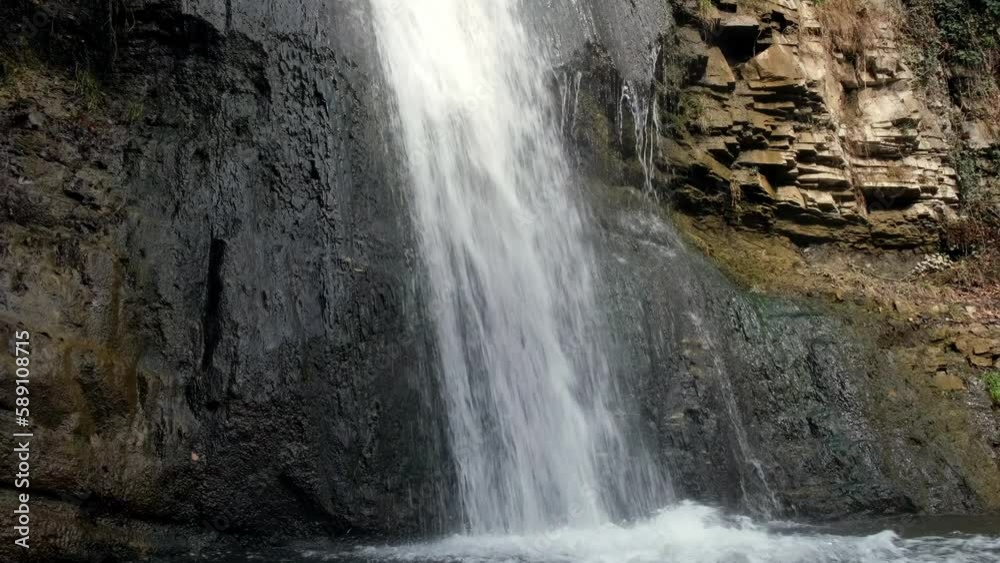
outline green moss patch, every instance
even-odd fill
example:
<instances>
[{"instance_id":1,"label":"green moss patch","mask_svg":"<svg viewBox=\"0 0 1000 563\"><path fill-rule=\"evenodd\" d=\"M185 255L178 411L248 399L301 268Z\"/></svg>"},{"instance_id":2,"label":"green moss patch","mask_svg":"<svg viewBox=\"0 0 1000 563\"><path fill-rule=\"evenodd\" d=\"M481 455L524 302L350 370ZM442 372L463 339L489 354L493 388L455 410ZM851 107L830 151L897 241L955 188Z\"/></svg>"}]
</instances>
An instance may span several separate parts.
<instances>
[{"instance_id":1,"label":"green moss patch","mask_svg":"<svg viewBox=\"0 0 1000 563\"><path fill-rule=\"evenodd\" d=\"M987 390L995 404L1000 405L1000 370L989 371L984 377L984 380Z\"/></svg>"}]
</instances>

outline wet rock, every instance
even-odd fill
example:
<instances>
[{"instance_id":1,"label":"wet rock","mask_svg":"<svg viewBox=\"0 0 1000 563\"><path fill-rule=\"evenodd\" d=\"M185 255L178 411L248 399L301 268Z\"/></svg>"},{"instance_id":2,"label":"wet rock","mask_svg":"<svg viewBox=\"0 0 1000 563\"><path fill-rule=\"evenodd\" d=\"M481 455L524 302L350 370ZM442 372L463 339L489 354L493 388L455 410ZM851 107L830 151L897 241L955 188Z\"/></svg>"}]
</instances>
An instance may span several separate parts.
<instances>
[{"instance_id":1,"label":"wet rock","mask_svg":"<svg viewBox=\"0 0 1000 563\"><path fill-rule=\"evenodd\" d=\"M107 27L106 3L48 2L56 16L39 52L45 59L22 88L41 109L27 112L0 94L0 123L6 124L0 143L0 247L4 263L24 265L0 271L0 329L29 329L38 337L37 406L46 464L31 487L46 491L48 508L32 530L40 542L27 559L9 552L9 530L1 532L0 561L136 560L152 549L245 533L262 541L353 533L413 534L451 524L429 498L413 499L420 484L438 481L442 499L450 494L444 445L427 382L433 380L424 340L408 216L394 196L398 169L386 155L369 63L345 53L369 52L342 13L365 2L296 2L269 11L237 4L226 19L225 2L161 3L129 13L128 32L119 29L115 51L91 31ZM62 57L110 64L100 102L91 107L65 85L75 68ZM31 3L19 2L0 18L0 44L18 40ZM140 99L147 119L129 119L124 108ZM336 23L316 37L319 14ZM77 490L91 492L88 502L73 501ZM220 517L228 523L218 529L204 525ZM425 431L404 422L425 419Z\"/></svg>"},{"instance_id":2,"label":"wet rock","mask_svg":"<svg viewBox=\"0 0 1000 563\"><path fill-rule=\"evenodd\" d=\"M858 325L847 326L819 312L778 299L741 292L713 273L713 266L688 253L668 223L655 219L655 210L637 220L638 210L599 200L591 203L604 226L600 256L610 298L629 314L611 318L616 339L613 370L617 373L648 373L630 392L652 416L646 437L670 468L678 494L752 511L767 505L765 484L776 493L782 511L820 517L869 510L890 513L917 510L958 510L1000 502L992 491L1000 489L988 448L959 446L973 434L991 428L952 414L957 410L941 396L966 392L956 354L945 350L945 344L915 350L910 366L894 362L877 338L857 335ZM911 323L899 322L891 331L902 334L913 331ZM746 433L745 446L733 439L738 430ZM684 315L670 314L683 304L689 304ZM982 484L971 495L967 488L970 481ZM640 327L656 327L655 338ZM683 417L669 416L677 412L698 413Z\"/></svg>"}]
</instances>

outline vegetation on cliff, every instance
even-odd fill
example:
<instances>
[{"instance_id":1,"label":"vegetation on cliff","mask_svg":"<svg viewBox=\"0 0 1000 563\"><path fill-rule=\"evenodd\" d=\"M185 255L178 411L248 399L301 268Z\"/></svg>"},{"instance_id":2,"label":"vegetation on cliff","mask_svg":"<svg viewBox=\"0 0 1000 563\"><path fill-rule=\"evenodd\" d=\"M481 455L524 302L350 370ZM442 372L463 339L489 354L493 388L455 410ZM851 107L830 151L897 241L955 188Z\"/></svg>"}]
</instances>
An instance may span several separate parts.
<instances>
[{"instance_id":1,"label":"vegetation on cliff","mask_svg":"<svg viewBox=\"0 0 1000 563\"><path fill-rule=\"evenodd\" d=\"M945 250L954 256L969 257L951 276L955 283L1000 294L995 286L1000 277L1000 147L996 141L1000 131L1000 0L904 0L905 30L913 47L911 62L927 88L929 96L946 97L955 107L949 116L956 131L961 131L960 139L956 140L953 158L958 172L962 216L944 226L943 235Z\"/></svg>"},{"instance_id":2,"label":"vegetation on cliff","mask_svg":"<svg viewBox=\"0 0 1000 563\"><path fill-rule=\"evenodd\" d=\"M918 55L923 77L939 73L944 75L952 98L963 110L994 118L1000 116L1000 92L997 82L1000 69L1000 0L904 0L908 33L920 51Z\"/></svg>"},{"instance_id":3,"label":"vegetation on cliff","mask_svg":"<svg viewBox=\"0 0 1000 563\"><path fill-rule=\"evenodd\" d=\"M1000 405L1000 371L995 370L989 372L983 377L991 397L996 404Z\"/></svg>"}]
</instances>

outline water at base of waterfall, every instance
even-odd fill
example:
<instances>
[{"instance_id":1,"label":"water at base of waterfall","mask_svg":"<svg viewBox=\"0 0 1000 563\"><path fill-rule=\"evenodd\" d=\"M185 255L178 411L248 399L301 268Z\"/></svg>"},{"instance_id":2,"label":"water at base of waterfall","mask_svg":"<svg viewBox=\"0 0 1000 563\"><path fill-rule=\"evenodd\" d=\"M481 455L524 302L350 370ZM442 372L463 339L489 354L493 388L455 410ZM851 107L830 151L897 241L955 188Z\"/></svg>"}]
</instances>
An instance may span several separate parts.
<instances>
[{"instance_id":1,"label":"water at base of waterfall","mask_svg":"<svg viewBox=\"0 0 1000 563\"><path fill-rule=\"evenodd\" d=\"M680 503L664 510L651 519L623 526L608 524L590 528L569 528L518 535L457 535L429 542L387 545L305 544L280 550L233 553L208 553L182 558L157 560L161 563L198 560L228 563L255 561L302 563L316 561L355 563L404 561L418 563L834 563L1000 563L1000 517L909 517L844 523L819 527L783 522L755 523L745 517L728 515L716 509L692 503Z\"/></svg>"}]
</instances>

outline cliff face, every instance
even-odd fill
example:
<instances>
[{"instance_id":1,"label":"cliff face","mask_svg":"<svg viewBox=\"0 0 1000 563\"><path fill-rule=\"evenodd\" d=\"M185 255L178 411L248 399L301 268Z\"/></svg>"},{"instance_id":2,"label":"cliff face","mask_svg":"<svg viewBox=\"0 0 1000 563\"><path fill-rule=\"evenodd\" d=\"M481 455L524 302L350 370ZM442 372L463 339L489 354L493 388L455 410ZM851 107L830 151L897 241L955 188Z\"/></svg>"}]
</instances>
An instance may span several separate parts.
<instances>
[{"instance_id":1,"label":"cliff face","mask_svg":"<svg viewBox=\"0 0 1000 563\"><path fill-rule=\"evenodd\" d=\"M231 2L218 0L93 3L16 0L0 14L0 257L0 330L34 332L36 445L44 453L32 480L36 560L116 558L130 560L148 551L190 551L214 541L263 541L322 535L409 535L455 528L454 482L437 398L433 338L422 308L422 279L390 125L387 93L375 68L366 1ZM749 297L694 254L646 200L640 213L603 185L595 205L617 354L613 361L643 408L633 414L654 431L648 437L686 495L759 509L769 490L787 512L824 516L869 510L979 510L997 506L995 414L965 367L968 357L991 363L1000 353L976 340L993 338L995 323L937 339L933 370L919 376L968 391L941 404L923 379L906 380L860 342L872 335L807 307ZM712 213L802 242L843 241L866 246L920 247L956 203L948 127L915 93L890 31L884 30L884 53L862 66L843 60L817 35L815 11L807 5L713 6L711 34L694 25L697 8L680 9L672 28L663 1L595 2L546 11L538 19L568 64L554 85L573 115L565 120L582 171L600 184L648 186L701 217ZM883 416L881 398L902 396ZM911 430L906 413L927 412Z\"/></svg>"},{"instance_id":2,"label":"cliff face","mask_svg":"<svg viewBox=\"0 0 1000 563\"><path fill-rule=\"evenodd\" d=\"M673 173L660 186L675 182L680 204L701 213L710 208L730 214L736 222L785 235L801 243L836 242L894 248L933 247L939 243L939 223L954 216L958 200L956 168L952 165L963 132L953 130L947 115L948 100L929 100L907 63L899 23L903 15L873 3L865 13L853 13L840 2L821 4L791 0L783 2L746 2L685 4L678 11L684 24L675 37L678 52L693 53L687 68L691 81L683 90L676 137L657 164L664 174ZM847 29L843 18L864 18L862 29ZM997 141L990 137L976 142L989 144ZM850 33L864 33L863 37L843 37Z\"/></svg>"},{"instance_id":3,"label":"cliff face","mask_svg":"<svg viewBox=\"0 0 1000 563\"><path fill-rule=\"evenodd\" d=\"M150 546L190 545L219 533L252 533L285 537L365 530L415 532L432 501L413 501L414 490L436 500L448 464L436 438L433 392L413 278L418 276L395 174L371 99L377 82L333 44L365 49L350 40L346 3L323 8L312 2L266 10L256 3L228 11L229 2L202 3L194 14L171 2L112 5L18 1L0 17L7 79L0 94L4 262L1 321L6 334L21 328L34 332L35 374L32 391L38 460L31 484L35 518L32 555L39 560L110 553L127 560ZM337 40L307 39L315 18L328 19ZM7 456L3 474L15 465Z\"/></svg>"},{"instance_id":4,"label":"cliff face","mask_svg":"<svg viewBox=\"0 0 1000 563\"><path fill-rule=\"evenodd\" d=\"M859 305L892 322L905 320L905 336L880 338L881 345L912 369L924 374L916 383L980 404L969 409L985 423L986 436L996 436L997 414L983 395L1000 405L1000 317L1000 259L1000 191L994 174L1000 152L1000 124L995 104L998 87L992 41L970 38L954 29L963 11L979 9L972 4L956 4L952 13L923 2L791 1L674 2L677 26L663 36L664 52L681 53L677 59L664 59L651 92L667 112L655 126L660 142L651 153L647 186L691 216L695 242L755 289ZM974 50L976 55L939 60L941 36L950 38L952 51ZM998 21L996 12L981 13L982 22ZM984 441L997 461L995 437Z\"/></svg>"},{"instance_id":5,"label":"cliff face","mask_svg":"<svg viewBox=\"0 0 1000 563\"><path fill-rule=\"evenodd\" d=\"M600 192L593 204L601 225L601 253L609 295L614 373L625 374L632 397L641 410L632 414L647 424L649 442L670 474L678 495L735 507L754 515L828 519L860 514L937 513L971 513L1000 509L1000 479L997 472L1000 418L962 354L947 351L941 336L924 341L924 321L890 320L849 302L834 307L814 298L789 299L795 292L761 283L753 294L742 290L697 252L690 239L714 256L721 247L750 262L760 262L766 277L792 278L776 258L796 255L792 249L783 250L763 236L749 240L717 227L683 237L656 206L640 196L623 194L619 188ZM807 278L823 279L823 272L808 272Z\"/></svg>"},{"instance_id":6,"label":"cliff face","mask_svg":"<svg viewBox=\"0 0 1000 563\"><path fill-rule=\"evenodd\" d=\"M580 167L601 194L595 204L608 254L607 276L625 321L610 331L621 340L620 373L638 374L632 384L661 455L681 493L763 512L776 505L786 514L818 516L863 512L996 510L1000 505L1000 425L991 373L1000 363L1000 315L995 284L964 283L965 262L934 253L946 245L942 235L963 211L955 154L974 144L993 144L989 137L958 134L953 124L967 118L948 99L934 98L907 69L906 43L893 24L873 26L862 53L838 39L841 22L807 3L675 3L676 26L668 27L649 60L655 78L649 85L620 75L600 45L577 54L559 84L569 108L564 128ZM718 279L717 272L689 254L689 243L710 256L745 289L786 299L749 296ZM674 203L679 235L643 199ZM988 250L989 236L977 243Z\"/></svg>"}]
</instances>

